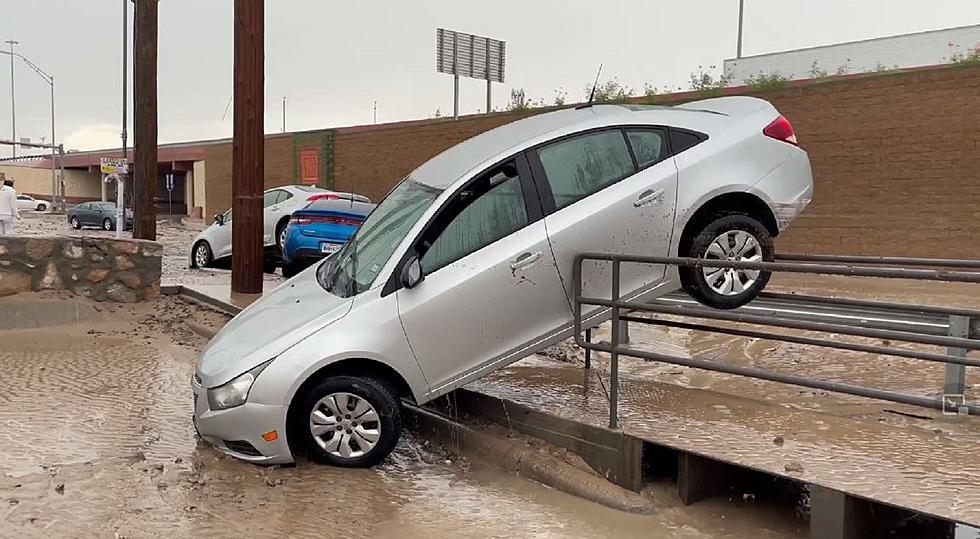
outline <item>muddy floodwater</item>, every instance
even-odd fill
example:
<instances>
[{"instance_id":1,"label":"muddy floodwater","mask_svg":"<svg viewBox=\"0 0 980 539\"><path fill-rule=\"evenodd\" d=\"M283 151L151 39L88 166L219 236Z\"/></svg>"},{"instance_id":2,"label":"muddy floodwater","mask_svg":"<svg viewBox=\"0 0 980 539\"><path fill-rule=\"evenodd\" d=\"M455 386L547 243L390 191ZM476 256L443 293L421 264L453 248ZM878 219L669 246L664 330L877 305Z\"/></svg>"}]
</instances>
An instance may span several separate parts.
<instances>
[{"instance_id":1,"label":"muddy floodwater","mask_svg":"<svg viewBox=\"0 0 980 539\"><path fill-rule=\"evenodd\" d=\"M0 537L400 537L795 537L805 524L720 498L684 508L670 489L647 489L658 509L651 515L626 514L584 501L475 462L459 459L409 434L384 464L372 470L344 470L302 462L296 467L262 468L225 457L194 438L189 384L195 360L206 340L188 330L187 322L216 327L226 320L222 315L167 297L152 305L125 306L98 304L49 295L23 295L0 299L0 501Z\"/></svg>"}]
</instances>

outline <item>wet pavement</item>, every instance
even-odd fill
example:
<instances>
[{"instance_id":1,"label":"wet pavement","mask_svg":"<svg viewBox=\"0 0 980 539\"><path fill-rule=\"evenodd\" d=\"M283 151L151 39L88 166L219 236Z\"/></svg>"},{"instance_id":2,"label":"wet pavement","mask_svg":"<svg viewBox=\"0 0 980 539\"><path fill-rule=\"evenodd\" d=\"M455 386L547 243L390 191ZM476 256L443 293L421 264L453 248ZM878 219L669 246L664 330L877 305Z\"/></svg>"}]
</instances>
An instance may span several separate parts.
<instances>
[{"instance_id":1,"label":"wet pavement","mask_svg":"<svg viewBox=\"0 0 980 539\"><path fill-rule=\"evenodd\" d=\"M371 471L338 469L302 462L296 467L261 468L222 455L195 438L191 421L190 376L205 340L189 330L187 322L214 328L225 322L226 316L170 298L143 305L96 304L55 294L24 294L0 300L0 371L5 382L0 401L0 537L185 537L189 536L310 537L650 537L789 537L799 535L802 523L721 499L683 508L670 489L652 487L645 493L657 502L654 515L627 514L599 506L476 463L460 462L408 435L389 460Z\"/></svg>"}]
</instances>

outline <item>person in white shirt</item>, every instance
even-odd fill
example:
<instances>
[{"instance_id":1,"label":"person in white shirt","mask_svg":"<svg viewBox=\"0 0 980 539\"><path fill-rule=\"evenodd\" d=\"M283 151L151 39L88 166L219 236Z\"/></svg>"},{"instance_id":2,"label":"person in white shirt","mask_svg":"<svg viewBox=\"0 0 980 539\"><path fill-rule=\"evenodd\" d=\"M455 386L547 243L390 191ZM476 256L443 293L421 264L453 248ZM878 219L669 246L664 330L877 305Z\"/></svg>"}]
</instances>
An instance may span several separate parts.
<instances>
[{"instance_id":1,"label":"person in white shirt","mask_svg":"<svg viewBox=\"0 0 980 539\"><path fill-rule=\"evenodd\" d=\"M16 192L13 187L13 180L5 180L0 188L0 236L7 235L13 235L14 231L13 229L14 221L21 219L17 203L17 197Z\"/></svg>"}]
</instances>

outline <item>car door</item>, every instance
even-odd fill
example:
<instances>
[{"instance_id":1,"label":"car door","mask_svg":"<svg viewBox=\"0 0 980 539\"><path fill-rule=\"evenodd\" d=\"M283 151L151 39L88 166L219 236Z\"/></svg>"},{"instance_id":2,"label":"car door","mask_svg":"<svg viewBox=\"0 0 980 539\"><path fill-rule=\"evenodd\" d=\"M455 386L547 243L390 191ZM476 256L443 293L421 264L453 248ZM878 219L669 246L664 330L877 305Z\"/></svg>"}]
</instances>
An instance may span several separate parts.
<instances>
[{"instance_id":1,"label":"car door","mask_svg":"<svg viewBox=\"0 0 980 539\"><path fill-rule=\"evenodd\" d=\"M224 214L222 224L220 225L215 224L213 232L210 240L213 244L211 246L213 253L215 259L231 256L232 252L232 228L233 224L232 219L232 210L230 209Z\"/></svg>"},{"instance_id":2,"label":"car door","mask_svg":"<svg viewBox=\"0 0 980 539\"><path fill-rule=\"evenodd\" d=\"M275 231L278 220L281 216L281 202L287 198L284 190L278 189L274 189L265 192L263 198L263 242L266 246L275 244Z\"/></svg>"},{"instance_id":3,"label":"car door","mask_svg":"<svg viewBox=\"0 0 980 539\"><path fill-rule=\"evenodd\" d=\"M36 205L31 197L24 195L17 195L17 206L19 210L31 210L36 209Z\"/></svg>"},{"instance_id":4,"label":"car door","mask_svg":"<svg viewBox=\"0 0 980 539\"><path fill-rule=\"evenodd\" d=\"M97 223L97 207L95 203L86 203L81 213L80 222L81 220L82 225L89 226L101 225L101 223Z\"/></svg>"},{"instance_id":5,"label":"car door","mask_svg":"<svg viewBox=\"0 0 980 539\"><path fill-rule=\"evenodd\" d=\"M514 160L492 168L458 191L443 207L414 244L415 253L420 256L424 279L414 288L397 290L400 316L409 342L434 392L442 394L479 376L491 368L518 359L520 350L567 323L571 316L547 237L538 199L524 155Z\"/></svg>"},{"instance_id":6,"label":"car door","mask_svg":"<svg viewBox=\"0 0 980 539\"><path fill-rule=\"evenodd\" d=\"M640 127L604 129L577 134L540 147L529 154L546 213L545 222L567 296L571 303L574 289L573 274L574 257L580 253L593 252L652 256L667 256L670 246L677 188L677 169L671 157L665 129ZM621 267L621 297L631 297L650 290L664 279L666 267L624 263ZM583 265L583 296L609 298L611 294L611 264L586 261Z\"/></svg>"}]
</instances>

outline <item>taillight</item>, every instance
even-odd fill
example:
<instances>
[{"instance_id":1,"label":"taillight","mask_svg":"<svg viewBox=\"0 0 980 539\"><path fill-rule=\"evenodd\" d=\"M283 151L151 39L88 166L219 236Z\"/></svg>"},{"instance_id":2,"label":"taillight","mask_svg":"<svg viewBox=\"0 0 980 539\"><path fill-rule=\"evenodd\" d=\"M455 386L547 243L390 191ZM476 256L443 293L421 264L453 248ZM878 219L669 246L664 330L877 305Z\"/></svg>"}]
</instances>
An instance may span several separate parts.
<instances>
[{"instance_id":1,"label":"taillight","mask_svg":"<svg viewBox=\"0 0 980 539\"><path fill-rule=\"evenodd\" d=\"M763 133L767 136L794 145L798 145L798 141L791 123L784 116L780 116L764 128Z\"/></svg>"},{"instance_id":2,"label":"taillight","mask_svg":"<svg viewBox=\"0 0 980 539\"><path fill-rule=\"evenodd\" d=\"M341 198L335 194L315 194L308 197L307 202L313 202L321 200L335 200Z\"/></svg>"},{"instance_id":3,"label":"taillight","mask_svg":"<svg viewBox=\"0 0 980 539\"><path fill-rule=\"evenodd\" d=\"M325 224L333 224L358 227L362 222L362 220L358 219L330 216L299 215L300 216L292 216L290 220L290 224L305 225L314 223Z\"/></svg>"}]
</instances>

